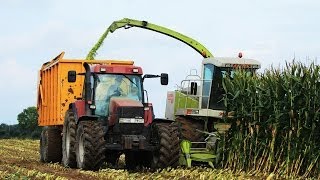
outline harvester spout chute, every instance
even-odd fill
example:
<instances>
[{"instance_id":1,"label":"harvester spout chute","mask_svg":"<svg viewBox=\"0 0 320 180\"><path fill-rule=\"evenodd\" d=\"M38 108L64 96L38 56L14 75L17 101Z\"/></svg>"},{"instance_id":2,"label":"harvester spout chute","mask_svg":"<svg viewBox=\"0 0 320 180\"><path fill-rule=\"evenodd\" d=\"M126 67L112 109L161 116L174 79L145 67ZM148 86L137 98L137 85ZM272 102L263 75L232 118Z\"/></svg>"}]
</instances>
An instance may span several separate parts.
<instances>
[{"instance_id":1,"label":"harvester spout chute","mask_svg":"<svg viewBox=\"0 0 320 180\"><path fill-rule=\"evenodd\" d=\"M101 46L102 45L104 40L107 36L109 32L113 33L116 30L123 27L127 29L131 27L137 27L150 30L169 36L182 42L186 44L194 49L204 57L204 58L213 57L213 56L210 51L197 41L193 39L182 34L167 28L147 22L148 21L142 21L131 19L125 18L123 19L118 21L114 21L103 34L98 41L90 51L85 59L89 60L93 60L97 53L97 51Z\"/></svg>"}]
</instances>

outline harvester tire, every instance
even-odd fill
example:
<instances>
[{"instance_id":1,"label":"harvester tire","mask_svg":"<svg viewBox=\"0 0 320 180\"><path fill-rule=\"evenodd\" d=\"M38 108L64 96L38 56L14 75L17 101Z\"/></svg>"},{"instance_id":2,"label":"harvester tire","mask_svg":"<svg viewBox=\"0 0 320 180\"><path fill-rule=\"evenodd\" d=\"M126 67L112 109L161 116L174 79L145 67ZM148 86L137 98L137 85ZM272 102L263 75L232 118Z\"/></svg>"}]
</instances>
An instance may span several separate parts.
<instances>
[{"instance_id":1,"label":"harvester tire","mask_svg":"<svg viewBox=\"0 0 320 180\"><path fill-rule=\"evenodd\" d=\"M181 116L177 116L179 117L176 117L176 121L179 127L180 127L181 139L185 139L190 141L193 142L200 142L204 141L204 134L195 130L197 129L201 131L205 130L204 129L204 122L200 120L194 120L196 119Z\"/></svg>"},{"instance_id":2,"label":"harvester tire","mask_svg":"<svg viewBox=\"0 0 320 180\"><path fill-rule=\"evenodd\" d=\"M96 121L81 121L78 126L77 131L76 158L77 156L77 167L81 169L88 170L97 170L102 166L106 159L105 156L105 150L106 142L104 138L104 132L103 127L101 123Z\"/></svg>"},{"instance_id":3,"label":"harvester tire","mask_svg":"<svg viewBox=\"0 0 320 180\"><path fill-rule=\"evenodd\" d=\"M72 110L68 110L66 113L63 128L62 147L62 163L64 167L68 167L73 168L77 167L76 160L75 148L76 140L76 126L74 114Z\"/></svg>"},{"instance_id":4,"label":"harvester tire","mask_svg":"<svg viewBox=\"0 0 320 180\"><path fill-rule=\"evenodd\" d=\"M153 130L156 135L157 135L159 144L159 150L153 152L151 166L152 169L158 168L175 167L178 165L180 149L179 140L179 135L178 128L176 125L168 123L158 123L153 126Z\"/></svg>"},{"instance_id":5,"label":"harvester tire","mask_svg":"<svg viewBox=\"0 0 320 180\"><path fill-rule=\"evenodd\" d=\"M61 132L58 128L54 127L44 127L41 134L40 141L40 161L45 163L49 163L52 162L52 163L61 162L62 155L61 142Z\"/></svg>"}]
</instances>

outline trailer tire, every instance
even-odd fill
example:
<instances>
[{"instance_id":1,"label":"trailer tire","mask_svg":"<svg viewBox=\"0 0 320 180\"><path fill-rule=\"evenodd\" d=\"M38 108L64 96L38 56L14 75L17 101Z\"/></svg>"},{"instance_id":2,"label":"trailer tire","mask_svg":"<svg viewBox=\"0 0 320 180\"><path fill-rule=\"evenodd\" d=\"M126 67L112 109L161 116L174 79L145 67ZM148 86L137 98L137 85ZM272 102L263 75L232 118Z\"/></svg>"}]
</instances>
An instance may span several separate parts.
<instances>
[{"instance_id":1,"label":"trailer tire","mask_svg":"<svg viewBox=\"0 0 320 180\"><path fill-rule=\"evenodd\" d=\"M204 141L204 137L203 133L196 131L196 129L203 131L204 129L204 122L203 122L200 120L195 120L195 119L182 116L179 116L175 118L178 125L180 128L180 133L181 139L184 139L188 140L192 142L200 142Z\"/></svg>"},{"instance_id":2,"label":"trailer tire","mask_svg":"<svg viewBox=\"0 0 320 180\"><path fill-rule=\"evenodd\" d=\"M44 127L41 134L40 139L40 161L46 163L48 163L53 162L51 163L61 162L62 155L61 142L61 130L55 127Z\"/></svg>"},{"instance_id":3,"label":"trailer tire","mask_svg":"<svg viewBox=\"0 0 320 180\"><path fill-rule=\"evenodd\" d=\"M152 157L151 168L156 169L154 168L159 168L174 167L178 166L179 156L180 151L179 138L178 127L172 123L171 124L167 123L158 123L153 126L153 130L155 134L156 134L158 138L159 148L157 151L152 152Z\"/></svg>"},{"instance_id":4,"label":"trailer tire","mask_svg":"<svg viewBox=\"0 0 320 180\"><path fill-rule=\"evenodd\" d=\"M76 128L77 128L73 111L72 110L68 110L66 113L63 128L62 147L62 163L64 167L67 167L74 168L77 166L76 161L75 147L76 141Z\"/></svg>"},{"instance_id":5,"label":"trailer tire","mask_svg":"<svg viewBox=\"0 0 320 180\"><path fill-rule=\"evenodd\" d=\"M97 170L102 166L106 159L105 156L106 142L104 138L105 133L104 135L103 127L101 123L96 121L81 121L78 126L77 131L76 158L77 156L77 167L81 169L88 170Z\"/></svg>"}]
</instances>

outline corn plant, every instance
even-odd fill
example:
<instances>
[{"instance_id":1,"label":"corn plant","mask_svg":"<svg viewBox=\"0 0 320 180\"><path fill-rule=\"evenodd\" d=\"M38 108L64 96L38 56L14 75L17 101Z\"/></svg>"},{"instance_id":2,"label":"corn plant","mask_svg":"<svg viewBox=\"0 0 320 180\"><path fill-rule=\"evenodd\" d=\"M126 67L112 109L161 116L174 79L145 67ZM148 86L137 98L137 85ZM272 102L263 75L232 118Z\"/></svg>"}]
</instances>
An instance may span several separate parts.
<instances>
[{"instance_id":1,"label":"corn plant","mask_svg":"<svg viewBox=\"0 0 320 180\"><path fill-rule=\"evenodd\" d=\"M220 165L226 167L236 170L244 170L256 172L266 171L291 176L314 177L319 176L320 168L319 158L320 154L320 122L319 118L320 104L320 68L314 64L307 66L301 63L294 62L287 63L285 67L281 69L272 67L261 74L255 75L251 75L244 71L239 70L235 74L233 78L226 78L223 83L226 93L223 100L228 111L233 113L232 118L225 119L232 125L224 141L221 145L224 150L223 160Z\"/></svg>"}]
</instances>

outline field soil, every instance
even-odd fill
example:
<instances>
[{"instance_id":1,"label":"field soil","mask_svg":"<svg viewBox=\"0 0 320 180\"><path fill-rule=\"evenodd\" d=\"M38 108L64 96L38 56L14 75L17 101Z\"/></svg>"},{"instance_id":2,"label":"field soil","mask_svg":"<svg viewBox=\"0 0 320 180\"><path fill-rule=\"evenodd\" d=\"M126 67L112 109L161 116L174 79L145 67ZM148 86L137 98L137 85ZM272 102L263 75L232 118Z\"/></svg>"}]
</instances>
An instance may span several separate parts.
<instances>
[{"instance_id":1,"label":"field soil","mask_svg":"<svg viewBox=\"0 0 320 180\"><path fill-rule=\"evenodd\" d=\"M210 179L268 179L267 175L255 176L242 172L232 172L229 170L221 170L203 167L181 168L171 169L173 168L160 169L154 172L145 169L133 172L129 172L123 168L124 166L124 158L122 155L117 169L111 168L107 168L96 171L85 171L77 169L65 168L58 163L52 164L41 163L39 159L39 141L37 140L0 139L0 179L87 179L85 180L92 179L201 179L205 180Z\"/></svg>"}]
</instances>

